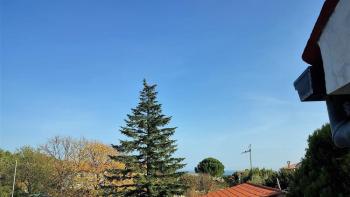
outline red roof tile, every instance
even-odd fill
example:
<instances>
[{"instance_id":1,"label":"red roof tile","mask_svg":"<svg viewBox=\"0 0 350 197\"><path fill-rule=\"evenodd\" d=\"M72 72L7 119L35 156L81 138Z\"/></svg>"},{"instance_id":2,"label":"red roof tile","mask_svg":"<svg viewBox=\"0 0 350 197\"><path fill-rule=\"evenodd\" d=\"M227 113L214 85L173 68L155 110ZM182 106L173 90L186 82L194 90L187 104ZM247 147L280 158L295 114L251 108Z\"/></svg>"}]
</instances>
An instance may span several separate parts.
<instances>
[{"instance_id":1,"label":"red roof tile","mask_svg":"<svg viewBox=\"0 0 350 197\"><path fill-rule=\"evenodd\" d=\"M300 163L290 164L288 165L283 167L282 169L284 169L291 170L296 169L300 167L301 163L299 162Z\"/></svg>"},{"instance_id":2,"label":"red roof tile","mask_svg":"<svg viewBox=\"0 0 350 197\"><path fill-rule=\"evenodd\" d=\"M228 188L219 190L212 192L207 193L209 194L202 196L205 197L262 197L275 196L279 196L283 194L280 190L273 188L257 185L249 183L244 183L239 185L238 185Z\"/></svg>"}]
</instances>

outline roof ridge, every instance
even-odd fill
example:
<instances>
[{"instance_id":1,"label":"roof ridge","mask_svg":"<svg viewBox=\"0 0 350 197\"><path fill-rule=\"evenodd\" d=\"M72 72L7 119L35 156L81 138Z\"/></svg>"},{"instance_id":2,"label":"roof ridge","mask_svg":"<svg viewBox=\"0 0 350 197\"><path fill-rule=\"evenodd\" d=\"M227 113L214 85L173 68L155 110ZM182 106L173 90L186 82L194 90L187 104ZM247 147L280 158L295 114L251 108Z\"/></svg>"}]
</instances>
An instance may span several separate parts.
<instances>
[{"instance_id":1,"label":"roof ridge","mask_svg":"<svg viewBox=\"0 0 350 197\"><path fill-rule=\"evenodd\" d=\"M260 185L252 183L247 182L243 184L245 184L251 185L252 186L259 187L264 189L271 190L279 192L281 192L283 191L276 188L266 186L262 185Z\"/></svg>"}]
</instances>

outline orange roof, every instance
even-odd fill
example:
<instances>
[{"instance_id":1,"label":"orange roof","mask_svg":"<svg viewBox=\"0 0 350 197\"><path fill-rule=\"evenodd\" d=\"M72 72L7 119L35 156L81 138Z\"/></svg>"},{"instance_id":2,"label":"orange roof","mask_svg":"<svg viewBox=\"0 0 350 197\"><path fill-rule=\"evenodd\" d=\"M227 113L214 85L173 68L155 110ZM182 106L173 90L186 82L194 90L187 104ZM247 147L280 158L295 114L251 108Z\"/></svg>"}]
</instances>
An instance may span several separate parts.
<instances>
[{"instance_id":1,"label":"orange roof","mask_svg":"<svg viewBox=\"0 0 350 197\"><path fill-rule=\"evenodd\" d=\"M280 190L273 188L257 185L249 183L244 183L228 188L219 190L212 192L207 193L209 194L202 196L205 197L262 197L275 196L279 196L283 194Z\"/></svg>"},{"instance_id":2,"label":"orange roof","mask_svg":"<svg viewBox=\"0 0 350 197\"><path fill-rule=\"evenodd\" d=\"M283 169L291 170L296 169L300 167L301 163L299 162L300 163L290 164L288 165L283 167Z\"/></svg>"}]
</instances>

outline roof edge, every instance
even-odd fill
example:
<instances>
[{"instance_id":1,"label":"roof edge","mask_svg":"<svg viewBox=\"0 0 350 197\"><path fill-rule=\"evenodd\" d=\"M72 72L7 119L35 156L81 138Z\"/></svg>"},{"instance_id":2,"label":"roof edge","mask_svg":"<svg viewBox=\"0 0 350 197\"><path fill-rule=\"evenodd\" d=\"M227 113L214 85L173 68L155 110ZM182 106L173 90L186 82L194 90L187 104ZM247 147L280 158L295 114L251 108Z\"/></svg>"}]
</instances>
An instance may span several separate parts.
<instances>
[{"instance_id":1,"label":"roof edge","mask_svg":"<svg viewBox=\"0 0 350 197\"><path fill-rule=\"evenodd\" d=\"M309 39L308 40L302 55L302 59L307 63L315 66L322 65L322 58L320 49L317 43L330 17L333 13L339 1L340 0L325 0L324 4L323 5L318 18L315 24Z\"/></svg>"},{"instance_id":2,"label":"roof edge","mask_svg":"<svg viewBox=\"0 0 350 197\"><path fill-rule=\"evenodd\" d=\"M265 189L271 190L276 192L283 193L283 191L276 188L274 188L262 185L255 184L246 182L245 184L248 184L255 187L259 187Z\"/></svg>"}]
</instances>

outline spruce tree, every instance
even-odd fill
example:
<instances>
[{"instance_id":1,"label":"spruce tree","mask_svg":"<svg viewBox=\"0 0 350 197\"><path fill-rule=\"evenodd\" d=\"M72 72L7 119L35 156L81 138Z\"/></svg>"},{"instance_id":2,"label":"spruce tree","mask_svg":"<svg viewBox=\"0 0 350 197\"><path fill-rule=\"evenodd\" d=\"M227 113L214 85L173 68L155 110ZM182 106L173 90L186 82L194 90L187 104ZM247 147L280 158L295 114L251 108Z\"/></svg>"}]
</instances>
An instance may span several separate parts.
<instances>
[{"instance_id":1,"label":"spruce tree","mask_svg":"<svg viewBox=\"0 0 350 197\"><path fill-rule=\"evenodd\" d=\"M121 169L110 169L106 176L110 183L119 181L123 184L109 184L109 186L105 186L106 190L106 194L116 196L168 196L179 195L183 193L186 187L180 180L184 172L178 172L186 165L181 162L185 159L172 157L173 153L177 150L176 141L170 138L174 134L176 127L166 127L172 118L162 114L161 104L158 103L157 98L156 85L148 85L145 79L143 84L143 89L140 93L140 101L137 107L132 109L132 113L127 115L127 119L125 121L126 125L120 128L121 133L128 138L125 140L120 140L120 145L112 145L120 154L117 156L111 156L111 159L125 164L125 168Z\"/></svg>"}]
</instances>

